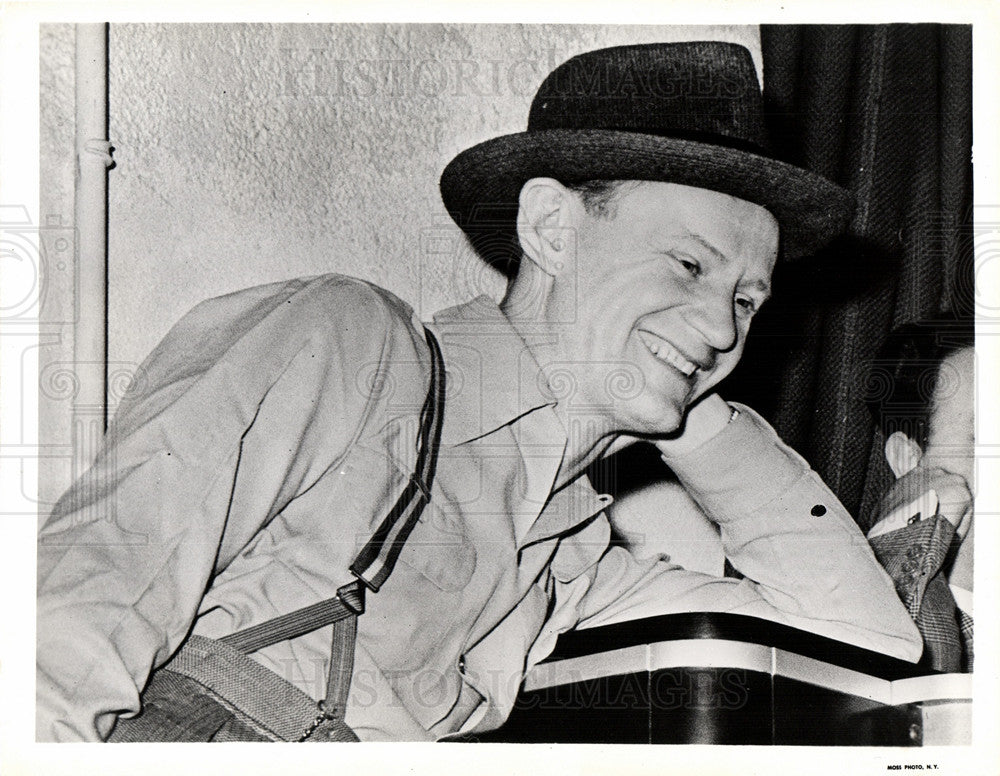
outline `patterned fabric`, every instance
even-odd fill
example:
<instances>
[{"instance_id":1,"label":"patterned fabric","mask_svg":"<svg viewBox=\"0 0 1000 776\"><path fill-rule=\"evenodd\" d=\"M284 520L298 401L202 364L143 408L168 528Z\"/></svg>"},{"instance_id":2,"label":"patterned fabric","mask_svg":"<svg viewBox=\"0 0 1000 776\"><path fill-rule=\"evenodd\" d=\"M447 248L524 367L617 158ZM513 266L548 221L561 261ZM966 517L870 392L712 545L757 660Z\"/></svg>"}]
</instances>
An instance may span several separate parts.
<instances>
[{"instance_id":1,"label":"patterned fabric","mask_svg":"<svg viewBox=\"0 0 1000 776\"><path fill-rule=\"evenodd\" d=\"M358 741L357 737L341 718L324 718L321 724L312 724L317 715L314 701L276 674L221 642L194 636L169 669L155 673L144 693L142 713L132 718L120 718L109 741L118 743L141 742L305 741Z\"/></svg>"},{"instance_id":2,"label":"patterned fabric","mask_svg":"<svg viewBox=\"0 0 1000 776\"><path fill-rule=\"evenodd\" d=\"M921 663L939 671L954 672L962 670L963 660L963 646L959 623L959 612L942 568L955 534L954 526L939 514L887 533L874 537L870 541L877 558L892 578L901 599L920 630L925 646ZM968 632L971 640L971 617Z\"/></svg>"},{"instance_id":3,"label":"patterned fabric","mask_svg":"<svg viewBox=\"0 0 1000 776\"><path fill-rule=\"evenodd\" d=\"M963 646L964 656L965 657L964 670L971 673L973 670L974 657L973 638L973 617L959 608L958 613L958 619Z\"/></svg>"},{"instance_id":4,"label":"patterned fabric","mask_svg":"<svg viewBox=\"0 0 1000 776\"><path fill-rule=\"evenodd\" d=\"M238 720L234 711L229 709L203 687L192 679L169 671L161 671L151 682L145 694L142 713L134 718L120 720L108 742L119 743L200 741L267 741L272 739Z\"/></svg>"}]
</instances>

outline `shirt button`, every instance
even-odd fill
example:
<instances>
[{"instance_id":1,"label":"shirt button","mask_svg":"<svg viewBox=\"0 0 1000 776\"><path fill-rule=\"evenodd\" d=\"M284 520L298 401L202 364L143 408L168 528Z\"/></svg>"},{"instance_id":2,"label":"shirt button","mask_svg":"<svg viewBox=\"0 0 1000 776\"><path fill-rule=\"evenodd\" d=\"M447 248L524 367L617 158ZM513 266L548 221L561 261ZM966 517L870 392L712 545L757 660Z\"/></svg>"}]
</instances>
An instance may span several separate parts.
<instances>
[{"instance_id":1,"label":"shirt button","mask_svg":"<svg viewBox=\"0 0 1000 776\"><path fill-rule=\"evenodd\" d=\"M828 509L822 504L817 504L812 507L811 511L811 515L817 517L825 515Z\"/></svg>"},{"instance_id":2,"label":"shirt button","mask_svg":"<svg viewBox=\"0 0 1000 776\"><path fill-rule=\"evenodd\" d=\"M458 669L461 674L465 674L466 664L464 655L459 657L458 664Z\"/></svg>"}]
</instances>

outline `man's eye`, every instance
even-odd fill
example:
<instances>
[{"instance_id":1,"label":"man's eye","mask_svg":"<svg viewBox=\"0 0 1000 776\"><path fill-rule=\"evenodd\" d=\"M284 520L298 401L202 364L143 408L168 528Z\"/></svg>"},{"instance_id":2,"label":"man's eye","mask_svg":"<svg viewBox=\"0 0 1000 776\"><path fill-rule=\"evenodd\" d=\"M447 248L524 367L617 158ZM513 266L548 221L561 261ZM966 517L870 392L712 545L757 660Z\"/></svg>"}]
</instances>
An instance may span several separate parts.
<instances>
[{"instance_id":1,"label":"man's eye","mask_svg":"<svg viewBox=\"0 0 1000 776\"><path fill-rule=\"evenodd\" d=\"M757 306L753 299L743 296L737 296L735 299L735 303L746 315L753 315L757 310Z\"/></svg>"},{"instance_id":2,"label":"man's eye","mask_svg":"<svg viewBox=\"0 0 1000 776\"><path fill-rule=\"evenodd\" d=\"M675 256L675 258L680 265L688 272L692 275L696 277L701 274L701 268L698 262L683 256Z\"/></svg>"}]
</instances>

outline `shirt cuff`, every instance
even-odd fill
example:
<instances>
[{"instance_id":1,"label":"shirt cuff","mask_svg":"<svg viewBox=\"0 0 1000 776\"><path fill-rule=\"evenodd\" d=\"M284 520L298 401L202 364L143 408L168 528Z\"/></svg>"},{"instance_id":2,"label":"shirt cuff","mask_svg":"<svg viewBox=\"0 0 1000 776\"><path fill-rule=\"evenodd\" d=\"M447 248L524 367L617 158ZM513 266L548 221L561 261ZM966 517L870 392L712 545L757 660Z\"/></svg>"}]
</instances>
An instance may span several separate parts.
<instances>
[{"instance_id":1,"label":"shirt cuff","mask_svg":"<svg viewBox=\"0 0 1000 776\"><path fill-rule=\"evenodd\" d=\"M677 455L662 455L663 459L704 509L724 523L727 511L731 511L734 504L739 504L739 513L746 514L778 498L809 469L808 465L780 440L772 428L751 409L738 404L736 415L720 432L691 451Z\"/></svg>"}]
</instances>

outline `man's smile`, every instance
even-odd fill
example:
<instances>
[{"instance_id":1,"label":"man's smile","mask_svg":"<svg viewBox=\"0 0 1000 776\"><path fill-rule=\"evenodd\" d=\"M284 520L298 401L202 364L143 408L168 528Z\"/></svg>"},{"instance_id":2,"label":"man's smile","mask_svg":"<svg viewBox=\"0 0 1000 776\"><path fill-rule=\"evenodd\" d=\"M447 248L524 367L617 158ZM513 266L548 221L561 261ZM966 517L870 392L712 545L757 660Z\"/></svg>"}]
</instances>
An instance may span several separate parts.
<instances>
[{"instance_id":1,"label":"man's smile","mask_svg":"<svg viewBox=\"0 0 1000 776\"><path fill-rule=\"evenodd\" d=\"M660 361L673 367L689 378L697 371L698 365L690 361L684 356L668 341L646 330L639 330L638 333L643 343L652 355Z\"/></svg>"}]
</instances>

